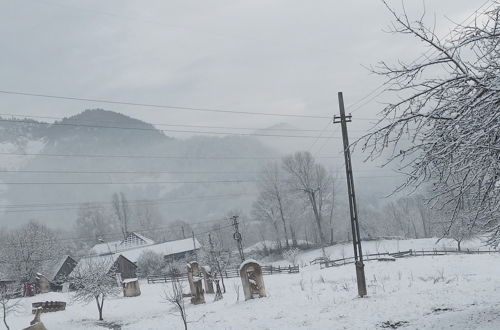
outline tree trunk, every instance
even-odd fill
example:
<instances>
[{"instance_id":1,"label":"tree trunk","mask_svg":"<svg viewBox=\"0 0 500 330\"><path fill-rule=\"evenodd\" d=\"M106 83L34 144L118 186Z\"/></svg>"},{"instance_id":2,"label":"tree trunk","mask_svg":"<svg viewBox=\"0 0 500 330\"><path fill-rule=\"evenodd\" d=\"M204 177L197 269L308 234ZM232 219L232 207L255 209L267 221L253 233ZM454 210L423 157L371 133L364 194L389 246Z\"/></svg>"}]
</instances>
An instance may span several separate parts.
<instances>
[{"instance_id":1,"label":"tree trunk","mask_svg":"<svg viewBox=\"0 0 500 330\"><path fill-rule=\"evenodd\" d=\"M7 323L6 320L6 313L7 315L6 308L6 303L2 303L3 311L3 321L7 329L8 330L10 330L10 328Z\"/></svg>"},{"instance_id":2,"label":"tree trunk","mask_svg":"<svg viewBox=\"0 0 500 330\"><path fill-rule=\"evenodd\" d=\"M457 240L457 245L459 253L461 250L461 240Z\"/></svg>"},{"instance_id":3,"label":"tree trunk","mask_svg":"<svg viewBox=\"0 0 500 330\"><path fill-rule=\"evenodd\" d=\"M292 241L292 245L295 247L297 247L298 243L297 245L297 240L295 231L290 223L289 225Z\"/></svg>"},{"instance_id":4,"label":"tree trunk","mask_svg":"<svg viewBox=\"0 0 500 330\"><path fill-rule=\"evenodd\" d=\"M102 298L101 302L99 302L99 296L96 296L96 301L99 313L99 320L101 321L103 320L102 311L103 311L104 295Z\"/></svg>"},{"instance_id":5,"label":"tree trunk","mask_svg":"<svg viewBox=\"0 0 500 330\"><path fill-rule=\"evenodd\" d=\"M277 192L277 197L280 214L281 220L282 220L285 238L286 244L286 248L288 249L290 248L289 244L288 235L287 231L285 218L284 215L283 208L280 195L279 196L279 192Z\"/></svg>"},{"instance_id":6,"label":"tree trunk","mask_svg":"<svg viewBox=\"0 0 500 330\"><path fill-rule=\"evenodd\" d=\"M311 192L308 192L310 197L310 201L312 205L313 211L318 229L318 234L320 242L322 248L324 248L324 243L325 241L321 225L321 215L318 210L316 202L316 198L315 193L314 191L309 191Z\"/></svg>"}]
</instances>

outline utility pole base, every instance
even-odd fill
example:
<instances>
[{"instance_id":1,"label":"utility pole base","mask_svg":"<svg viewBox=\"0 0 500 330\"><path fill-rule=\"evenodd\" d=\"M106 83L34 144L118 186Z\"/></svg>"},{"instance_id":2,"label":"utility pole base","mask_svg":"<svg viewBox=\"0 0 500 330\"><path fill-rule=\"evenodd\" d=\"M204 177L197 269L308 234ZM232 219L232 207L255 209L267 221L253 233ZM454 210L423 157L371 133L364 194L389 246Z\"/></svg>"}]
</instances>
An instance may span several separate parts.
<instances>
[{"instance_id":1,"label":"utility pole base","mask_svg":"<svg viewBox=\"0 0 500 330\"><path fill-rule=\"evenodd\" d=\"M364 265L363 263L359 261L355 263L357 280L358 292L359 297L363 297L367 295L366 283L365 278Z\"/></svg>"}]
</instances>

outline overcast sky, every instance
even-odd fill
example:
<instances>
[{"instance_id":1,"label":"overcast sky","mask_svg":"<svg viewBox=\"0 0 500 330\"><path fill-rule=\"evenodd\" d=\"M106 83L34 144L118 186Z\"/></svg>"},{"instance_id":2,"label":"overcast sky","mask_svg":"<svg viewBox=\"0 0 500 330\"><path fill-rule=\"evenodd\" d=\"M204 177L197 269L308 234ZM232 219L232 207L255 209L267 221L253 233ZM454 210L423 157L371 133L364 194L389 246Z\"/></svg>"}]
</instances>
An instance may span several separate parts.
<instances>
[{"instance_id":1,"label":"overcast sky","mask_svg":"<svg viewBox=\"0 0 500 330\"><path fill-rule=\"evenodd\" d=\"M338 110L336 92L343 90L347 104L351 104L379 86L382 80L364 69L380 60L415 59L426 49L412 37L391 35L382 31L392 19L380 0L350 1L247 0L205 1L150 1L0 0L0 29L2 49L0 53L0 90L7 90L183 106L286 113L332 114ZM91 103L51 100L0 94L1 113L7 113L62 117L78 113L87 108L100 107L121 112L153 123L263 127L285 121L300 128L323 129L327 120L220 114L120 106ZM451 25L450 20L460 22L483 4L484 0L425 1L430 22L436 17L438 34L445 35ZM356 112L357 118L373 118L380 107L374 102ZM411 17L418 17L423 9L422 1L407 1L407 9ZM352 129L364 129L369 123L361 119L352 124ZM397 9L401 9L401 1L390 1Z\"/></svg>"}]
</instances>

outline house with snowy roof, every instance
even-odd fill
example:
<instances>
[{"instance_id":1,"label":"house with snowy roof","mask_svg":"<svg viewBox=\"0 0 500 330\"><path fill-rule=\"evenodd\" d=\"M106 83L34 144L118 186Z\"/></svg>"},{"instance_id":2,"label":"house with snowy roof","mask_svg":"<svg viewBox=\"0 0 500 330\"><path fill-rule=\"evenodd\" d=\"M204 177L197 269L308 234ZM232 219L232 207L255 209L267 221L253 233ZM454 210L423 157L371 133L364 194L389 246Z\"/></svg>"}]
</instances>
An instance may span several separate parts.
<instances>
[{"instance_id":1,"label":"house with snowy roof","mask_svg":"<svg viewBox=\"0 0 500 330\"><path fill-rule=\"evenodd\" d=\"M131 261L122 255L120 254L106 254L108 255L93 256L85 257L81 259L76 266L69 275L70 279L76 277L90 269L91 270L96 268L96 265L99 268L103 268L110 276L114 276L118 274L121 279L129 279L137 277L136 272L137 266Z\"/></svg>"},{"instance_id":2,"label":"house with snowy roof","mask_svg":"<svg viewBox=\"0 0 500 330\"><path fill-rule=\"evenodd\" d=\"M41 293L45 293L51 291L58 291L62 290L63 283L67 281L69 275L73 270L77 264L77 261L70 256L66 255L60 258L55 262L46 263L41 271L36 274L37 286Z\"/></svg>"},{"instance_id":3,"label":"house with snowy roof","mask_svg":"<svg viewBox=\"0 0 500 330\"><path fill-rule=\"evenodd\" d=\"M201 248L201 245L197 239L190 238L160 243L156 243L151 239L134 232L128 235L123 241L117 241L97 244L91 249L91 253L95 255L120 254L136 264L141 254L146 251L152 251L161 255L167 260L174 260L188 257Z\"/></svg>"},{"instance_id":4,"label":"house with snowy roof","mask_svg":"<svg viewBox=\"0 0 500 330\"><path fill-rule=\"evenodd\" d=\"M91 253L97 255L116 253L131 248L148 246L156 243L153 240L135 232L130 232L124 240L115 241L98 243L91 248Z\"/></svg>"}]
</instances>

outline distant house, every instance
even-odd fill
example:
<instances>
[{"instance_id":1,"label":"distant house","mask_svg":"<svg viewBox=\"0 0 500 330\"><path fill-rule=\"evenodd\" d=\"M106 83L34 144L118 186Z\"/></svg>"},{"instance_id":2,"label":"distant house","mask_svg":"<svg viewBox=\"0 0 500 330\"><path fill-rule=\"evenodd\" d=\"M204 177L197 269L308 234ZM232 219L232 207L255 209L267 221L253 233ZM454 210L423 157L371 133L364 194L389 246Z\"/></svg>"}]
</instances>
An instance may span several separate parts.
<instances>
[{"instance_id":1,"label":"distant house","mask_svg":"<svg viewBox=\"0 0 500 330\"><path fill-rule=\"evenodd\" d=\"M97 255L116 254L122 255L132 262L136 263L143 252L150 251L160 254L168 261L188 257L201 248L201 244L196 239L190 238L160 243L156 243L151 239L137 233L130 233L125 240L96 244L91 250L92 253Z\"/></svg>"},{"instance_id":2,"label":"distant house","mask_svg":"<svg viewBox=\"0 0 500 330\"><path fill-rule=\"evenodd\" d=\"M96 255L100 255L113 253L117 253L130 248L148 246L156 243L153 240L135 232L130 232L124 240L119 241L105 242L94 245L91 249L91 253Z\"/></svg>"},{"instance_id":3,"label":"distant house","mask_svg":"<svg viewBox=\"0 0 500 330\"><path fill-rule=\"evenodd\" d=\"M159 254L163 256L165 260L170 261L188 257L201 248L201 244L195 239L190 238L186 239L172 241L161 243L154 244L142 247L130 248L130 249L121 251L120 253L136 264L141 254L146 251L152 251Z\"/></svg>"},{"instance_id":4,"label":"distant house","mask_svg":"<svg viewBox=\"0 0 500 330\"><path fill-rule=\"evenodd\" d=\"M4 287L10 284L15 283L15 280L10 277L4 273L0 270L0 288L3 287Z\"/></svg>"},{"instance_id":5,"label":"distant house","mask_svg":"<svg viewBox=\"0 0 500 330\"><path fill-rule=\"evenodd\" d=\"M131 261L122 255L120 254L109 254L107 255L96 256L86 257L81 259L73 270L69 275L69 278L78 276L79 273L85 270L86 267L93 263L98 263L103 265L107 270L110 275L119 274L122 279L129 279L137 277L136 272L137 266Z\"/></svg>"},{"instance_id":6,"label":"distant house","mask_svg":"<svg viewBox=\"0 0 500 330\"><path fill-rule=\"evenodd\" d=\"M45 282L50 283L50 291L60 291L62 288L62 284L67 281L68 277L73 270L77 266L77 261L70 256L66 255L59 259L56 263L46 266L44 272L37 274L37 279L39 283L40 288L46 286Z\"/></svg>"}]
</instances>

